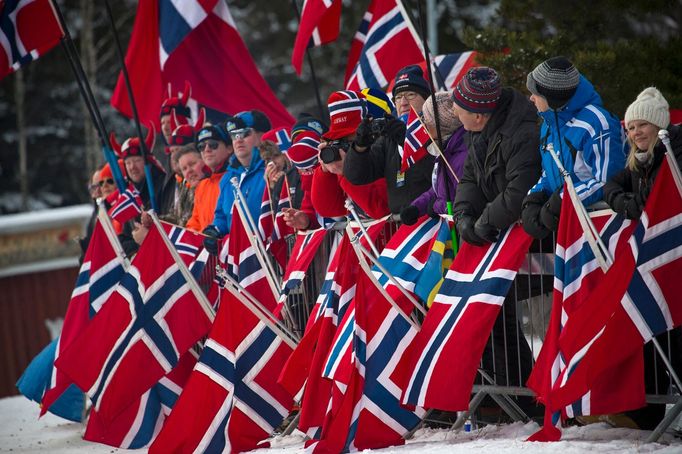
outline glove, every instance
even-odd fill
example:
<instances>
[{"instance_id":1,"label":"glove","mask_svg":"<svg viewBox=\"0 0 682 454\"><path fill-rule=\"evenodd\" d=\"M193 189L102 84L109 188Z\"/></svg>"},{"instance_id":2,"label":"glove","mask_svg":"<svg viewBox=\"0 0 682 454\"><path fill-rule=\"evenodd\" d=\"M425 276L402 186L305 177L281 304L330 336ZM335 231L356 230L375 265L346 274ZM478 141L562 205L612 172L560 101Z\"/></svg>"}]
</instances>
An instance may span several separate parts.
<instances>
[{"instance_id":1,"label":"glove","mask_svg":"<svg viewBox=\"0 0 682 454\"><path fill-rule=\"evenodd\" d=\"M644 205L642 198L639 194L627 193L622 193L615 198L612 204L612 208L615 212L623 215L628 219L639 219L641 216L642 209Z\"/></svg>"},{"instance_id":2,"label":"glove","mask_svg":"<svg viewBox=\"0 0 682 454\"><path fill-rule=\"evenodd\" d=\"M546 237L551 233L543 224L540 219L540 212L545 202L547 202L548 198L544 192L540 191L541 192L533 192L527 195L522 204L522 211L521 216L524 230L531 236L538 239L542 239Z\"/></svg>"},{"instance_id":3,"label":"glove","mask_svg":"<svg viewBox=\"0 0 682 454\"><path fill-rule=\"evenodd\" d=\"M457 221L456 226L461 238L465 241L473 245L477 246L481 246L486 242L476 234L474 226L474 221L472 217L465 215L461 215Z\"/></svg>"},{"instance_id":4,"label":"glove","mask_svg":"<svg viewBox=\"0 0 682 454\"><path fill-rule=\"evenodd\" d=\"M440 217L439 213L435 211L434 207L436 199L435 197L428 202L427 207L426 214L430 217L434 219L436 219Z\"/></svg>"},{"instance_id":5,"label":"glove","mask_svg":"<svg viewBox=\"0 0 682 454\"><path fill-rule=\"evenodd\" d=\"M418 221L419 217L419 211L417 207L413 205L408 205L401 210L400 214L400 218L402 223L408 225L414 225Z\"/></svg>"},{"instance_id":6,"label":"glove","mask_svg":"<svg viewBox=\"0 0 682 454\"><path fill-rule=\"evenodd\" d=\"M402 144L404 141L406 129L406 125L400 120L396 118L391 118L386 124L384 128L384 135L393 141L397 143Z\"/></svg>"},{"instance_id":7,"label":"glove","mask_svg":"<svg viewBox=\"0 0 682 454\"><path fill-rule=\"evenodd\" d=\"M362 148L367 148L371 146L373 142L373 139L371 129L371 123L369 119L364 119L358 126L356 130L356 137L354 141L354 144Z\"/></svg>"},{"instance_id":8,"label":"glove","mask_svg":"<svg viewBox=\"0 0 682 454\"><path fill-rule=\"evenodd\" d=\"M477 236L482 239L486 243L491 243L497 241L499 234L499 230L493 226L483 221L482 218L479 218L474 225L474 231Z\"/></svg>"},{"instance_id":9,"label":"glove","mask_svg":"<svg viewBox=\"0 0 682 454\"><path fill-rule=\"evenodd\" d=\"M218 246L220 237L220 233L216 227L212 225L208 225L202 232L206 237L203 242L205 249L211 254L217 256L219 251L218 250Z\"/></svg>"},{"instance_id":10,"label":"glove","mask_svg":"<svg viewBox=\"0 0 682 454\"><path fill-rule=\"evenodd\" d=\"M545 228L551 231L557 231L558 227L559 219L561 208L561 202L560 189L557 189L542 207L540 213L540 219Z\"/></svg>"}]
</instances>

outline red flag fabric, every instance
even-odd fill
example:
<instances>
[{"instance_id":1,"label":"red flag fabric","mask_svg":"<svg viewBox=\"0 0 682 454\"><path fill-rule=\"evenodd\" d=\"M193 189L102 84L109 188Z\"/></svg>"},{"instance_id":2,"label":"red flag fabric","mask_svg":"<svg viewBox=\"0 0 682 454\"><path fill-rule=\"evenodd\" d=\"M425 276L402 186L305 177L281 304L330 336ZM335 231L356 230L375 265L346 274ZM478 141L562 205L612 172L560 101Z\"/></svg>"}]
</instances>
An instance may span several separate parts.
<instances>
[{"instance_id":1,"label":"red flag fabric","mask_svg":"<svg viewBox=\"0 0 682 454\"><path fill-rule=\"evenodd\" d=\"M550 394L550 403L553 409L560 408L574 401L590 389L594 382L602 377L605 371L619 367L632 354L653 337L682 324L682 305L679 296L680 288L679 277L682 272L682 177L673 157L667 154L660 169L640 220L623 254L616 260L590 298L569 320L560 339L560 348L567 354L567 367L559 378L560 386Z\"/></svg>"},{"instance_id":2,"label":"red flag fabric","mask_svg":"<svg viewBox=\"0 0 682 454\"><path fill-rule=\"evenodd\" d=\"M583 415L616 413L643 405L643 364L641 351L632 356L627 373L621 369L613 372L621 374L622 380L615 380L611 377L598 383L586 394L560 412L552 412L548 400L552 388L559 385L557 378L566 366L565 355L559 348L559 339L563 328L576 310L581 307L604 277L603 273L589 245L572 198L567 195L568 191L564 187L564 198L557 237L553 304L549 327L536 363L527 383L546 407L544 426L540 431L530 437L528 441L557 441L561 435L560 428L562 419ZM592 213L590 217L604 244L609 246L609 252L613 257L624 245L636 225L609 210Z\"/></svg>"},{"instance_id":3,"label":"red flag fabric","mask_svg":"<svg viewBox=\"0 0 682 454\"><path fill-rule=\"evenodd\" d=\"M500 234L500 238L497 242L480 247L465 243L461 246L429 311L408 355L412 374L404 389L403 403L418 406L453 411L467 410L475 375L489 334L510 287L523 261L532 239L516 224Z\"/></svg>"},{"instance_id":4,"label":"red flag fabric","mask_svg":"<svg viewBox=\"0 0 682 454\"><path fill-rule=\"evenodd\" d=\"M410 109L407 121L406 133L401 158L401 172L404 172L423 158L428 155L427 146L431 143L431 139L428 133L420 119L418 114L412 109Z\"/></svg>"},{"instance_id":5,"label":"red flag fabric","mask_svg":"<svg viewBox=\"0 0 682 454\"><path fill-rule=\"evenodd\" d=\"M117 288L96 316L55 362L55 366L88 394L103 421L111 421L141 396L176 365L181 355L207 333L211 325L211 318L200 303L180 270L162 237L163 233L153 225L128 271L122 278ZM196 247L202 242L202 235L185 233L194 237Z\"/></svg>"},{"instance_id":6,"label":"red flag fabric","mask_svg":"<svg viewBox=\"0 0 682 454\"><path fill-rule=\"evenodd\" d=\"M96 410L91 410L83 439L126 449L137 449L149 446L161 429L163 423L170 413L189 377L197 361L196 353L190 350L183 354L175 368L165 376L152 388L145 393L111 422L106 423L101 420Z\"/></svg>"},{"instance_id":7,"label":"red flag fabric","mask_svg":"<svg viewBox=\"0 0 682 454\"><path fill-rule=\"evenodd\" d=\"M118 254L114 242L118 239L109 237L98 219L95 225L92 236L81 267L67 310L55 354L55 361L61 356L62 352L66 350L90 323L92 317L96 314L111 295L119 281L130 264ZM72 382L60 369L54 367L49 388L43 396L41 415L45 413Z\"/></svg>"},{"instance_id":8,"label":"red flag fabric","mask_svg":"<svg viewBox=\"0 0 682 454\"><path fill-rule=\"evenodd\" d=\"M64 34L53 6L50 0L8 0L0 3L0 56L0 80L21 67L38 58L60 42Z\"/></svg>"},{"instance_id":9,"label":"red flag fabric","mask_svg":"<svg viewBox=\"0 0 682 454\"><path fill-rule=\"evenodd\" d=\"M231 293L224 289L221 305L210 333L198 362L180 398L162 430L150 448L149 453L241 452L267 446L264 442L288 414L293 402L292 396L276 383L278 373L291 352L291 348L272 332Z\"/></svg>"},{"instance_id":10,"label":"red flag fabric","mask_svg":"<svg viewBox=\"0 0 682 454\"><path fill-rule=\"evenodd\" d=\"M198 103L219 111L233 113L253 109L261 110L269 117L274 127L289 127L294 123L294 119L275 96L259 72L240 36L225 1L208 0L185 2L173 2L169 0L153 0L138 3L136 19L125 61L129 72L140 119L145 123L152 122L159 126L160 108L169 83L173 92L181 91L186 81L192 85L192 96ZM120 75L111 100L112 105L123 114L131 117L132 113L123 79Z\"/></svg>"},{"instance_id":11,"label":"red flag fabric","mask_svg":"<svg viewBox=\"0 0 682 454\"><path fill-rule=\"evenodd\" d=\"M409 19L405 17L400 2L396 0L372 0L352 43L346 70L346 80L345 85L347 90L359 91L365 88L375 88L382 89L387 86L401 68L411 64L417 64L425 59L417 34L412 29Z\"/></svg>"},{"instance_id":12,"label":"red flag fabric","mask_svg":"<svg viewBox=\"0 0 682 454\"><path fill-rule=\"evenodd\" d=\"M341 0L304 0L299 26L294 45L292 56L292 65L300 76L302 64L307 47L319 46L336 40L338 36L342 2Z\"/></svg>"}]
</instances>

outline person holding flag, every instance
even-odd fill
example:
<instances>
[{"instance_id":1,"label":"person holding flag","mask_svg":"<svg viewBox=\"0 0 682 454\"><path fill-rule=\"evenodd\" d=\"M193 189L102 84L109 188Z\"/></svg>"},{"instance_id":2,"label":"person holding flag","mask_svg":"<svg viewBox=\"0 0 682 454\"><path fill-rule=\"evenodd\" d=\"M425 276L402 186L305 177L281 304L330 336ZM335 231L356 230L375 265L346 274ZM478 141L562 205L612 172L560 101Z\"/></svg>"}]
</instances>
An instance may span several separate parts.
<instances>
[{"instance_id":1,"label":"person holding flag","mask_svg":"<svg viewBox=\"0 0 682 454\"><path fill-rule=\"evenodd\" d=\"M411 65L402 69L397 73L392 93L398 118L391 117L387 119L378 136L374 133L372 123L369 119L360 123L352 146L349 150L344 165L343 173L350 183L357 185L369 184L382 178L386 179L390 212L397 215L416 198L430 187L434 158L428 154L404 172L401 170L402 160L399 148L404 143L407 117L411 108L420 114L422 106L431 93L428 82L424 78L422 69L416 65Z\"/></svg>"}]
</instances>

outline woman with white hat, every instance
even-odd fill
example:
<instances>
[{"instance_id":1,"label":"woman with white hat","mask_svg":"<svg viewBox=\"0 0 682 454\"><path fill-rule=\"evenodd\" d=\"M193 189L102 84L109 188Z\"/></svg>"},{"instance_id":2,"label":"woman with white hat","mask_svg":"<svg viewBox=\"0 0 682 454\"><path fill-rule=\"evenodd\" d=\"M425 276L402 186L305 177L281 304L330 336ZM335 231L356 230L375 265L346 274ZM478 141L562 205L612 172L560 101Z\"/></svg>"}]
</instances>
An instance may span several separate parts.
<instances>
[{"instance_id":1,"label":"woman with white hat","mask_svg":"<svg viewBox=\"0 0 682 454\"><path fill-rule=\"evenodd\" d=\"M666 151L665 147L658 138L658 132L662 129L668 130L671 143L678 165L682 167L682 134L679 126L670 125L669 105L659 90L653 87L648 87L639 94L636 99L627 109L625 115L625 125L630 146L625 169L618 173L605 185L604 192L605 200L613 210L631 219L639 219Z\"/></svg>"}]
</instances>

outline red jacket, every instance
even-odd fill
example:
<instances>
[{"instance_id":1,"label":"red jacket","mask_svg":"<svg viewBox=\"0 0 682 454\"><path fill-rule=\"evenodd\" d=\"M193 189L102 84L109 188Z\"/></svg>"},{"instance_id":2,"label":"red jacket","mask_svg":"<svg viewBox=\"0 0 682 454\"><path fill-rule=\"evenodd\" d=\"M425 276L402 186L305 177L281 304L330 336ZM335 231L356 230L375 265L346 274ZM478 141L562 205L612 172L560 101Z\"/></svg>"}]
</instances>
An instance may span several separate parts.
<instances>
[{"instance_id":1,"label":"red jacket","mask_svg":"<svg viewBox=\"0 0 682 454\"><path fill-rule=\"evenodd\" d=\"M342 176L326 172L319 166L313 176L311 192L312 204L319 215L327 217L345 216L348 212L345 207L345 199L349 196L370 218L379 219L389 214L387 186L385 178L378 179L367 185L353 185Z\"/></svg>"}]
</instances>

